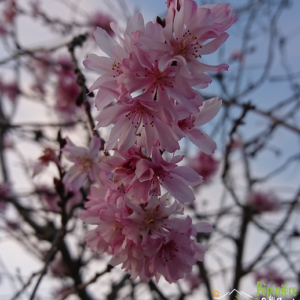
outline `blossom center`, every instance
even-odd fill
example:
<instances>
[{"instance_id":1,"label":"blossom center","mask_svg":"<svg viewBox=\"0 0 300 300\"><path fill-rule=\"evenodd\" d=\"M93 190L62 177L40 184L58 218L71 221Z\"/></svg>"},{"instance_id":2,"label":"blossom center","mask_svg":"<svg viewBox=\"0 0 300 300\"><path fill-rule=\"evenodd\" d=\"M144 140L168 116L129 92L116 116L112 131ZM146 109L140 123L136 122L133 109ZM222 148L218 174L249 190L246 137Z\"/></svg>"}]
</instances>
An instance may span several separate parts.
<instances>
[{"instance_id":1,"label":"blossom center","mask_svg":"<svg viewBox=\"0 0 300 300\"><path fill-rule=\"evenodd\" d=\"M113 231L115 232L120 231L123 227L121 223L118 222L117 221L113 227Z\"/></svg>"},{"instance_id":2,"label":"blossom center","mask_svg":"<svg viewBox=\"0 0 300 300\"><path fill-rule=\"evenodd\" d=\"M91 158L87 156L83 156L85 157L78 157L76 160L76 162L80 171L84 173L89 173L91 169L93 162Z\"/></svg>"},{"instance_id":3,"label":"blossom center","mask_svg":"<svg viewBox=\"0 0 300 300\"><path fill-rule=\"evenodd\" d=\"M201 57L202 56L198 53L200 48L202 48L202 47L197 40L197 37L190 32L190 30L187 30L183 35L181 40L179 41L177 37L176 39L177 43L175 46L175 54L180 55L186 58L187 59L192 56L195 58Z\"/></svg>"},{"instance_id":4,"label":"blossom center","mask_svg":"<svg viewBox=\"0 0 300 300\"><path fill-rule=\"evenodd\" d=\"M118 62L114 61L112 65L112 70L114 74L113 76L114 78L117 77L123 73L120 67L121 67L121 64Z\"/></svg>"},{"instance_id":5,"label":"blossom center","mask_svg":"<svg viewBox=\"0 0 300 300\"><path fill-rule=\"evenodd\" d=\"M195 125L194 124L195 120L193 116L189 116L188 118L181 120L178 121L178 125L182 131L188 130L192 129Z\"/></svg>"},{"instance_id":6,"label":"blossom center","mask_svg":"<svg viewBox=\"0 0 300 300\"><path fill-rule=\"evenodd\" d=\"M144 78L145 77L149 78L149 80L152 81L153 88L151 91L152 93L157 92L157 88L161 88L163 90L166 88L173 88L173 82L175 77L175 73L173 69L171 68L170 67L163 71L159 70L157 60L156 60L154 65L150 68L145 68Z\"/></svg>"},{"instance_id":7,"label":"blossom center","mask_svg":"<svg viewBox=\"0 0 300 300\"><path fill-rule=\"evenodd\" d=\"M178 246L174 241L170 241L170 242L163 246L163 250L161 251L160 255L163 260L168 263L170 261L176 257L179 250Z\"/></svg>"},{"instance_id":8,"label":"blossom center","mask_svg":"<svg viewBox=\"0 0 300 300\"><path fill-rule=\"evenodd\" d=\"M124 116L127 118L129 119L127 120L131 120L132 126L133 124L136 129L135 131L135 135L140 137L141 136L141 132L138 132L141 127L149 126L154 127L154 121L153 123L154 116L148 109L141 105L138 105Z\"/></svg>"}]
</instances>

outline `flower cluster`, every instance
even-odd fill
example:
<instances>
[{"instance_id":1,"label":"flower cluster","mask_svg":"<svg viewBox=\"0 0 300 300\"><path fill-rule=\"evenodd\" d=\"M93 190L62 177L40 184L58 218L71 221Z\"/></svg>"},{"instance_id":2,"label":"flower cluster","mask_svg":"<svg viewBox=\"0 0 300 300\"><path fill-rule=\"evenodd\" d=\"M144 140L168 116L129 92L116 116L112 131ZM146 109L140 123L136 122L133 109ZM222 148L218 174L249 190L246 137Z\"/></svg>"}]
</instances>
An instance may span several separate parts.
<instances>
[{"instance_id":1,"label":"flower cluster","mask_svg":"<svg viewBox=\"0 0 300 300\"><path fill-rule=\"evenodd\" d=\"M175 151L180 149L179 142L182 138L186 137L206 154L213 154L217 145L208 135L198 128L213 119L221 108L221 100L215 97L204 102L201 95L194 89L207 87L212 79L204 72L228 70L228 65L209 66L200 61L201 56L215 52L229 36L225 32L236 20L229 4L206 5L199 8L192 0L169 1L166 19L145 24L141 14L136 14L129 21L123 35L115 22L110 23L115 38L99 27L94 34L100 49L108 56L102 57L92 54L83 62L86 68L102 74L90 88L90 92L98 89L95 104L99 112L96 129L113 125L105 150L114 150L111 156L99 157L100 140L94 136L89 150L74 145L68 140L63 150L67 159L75 163L65 176L64 182L70 190L78 190L88 176L98 184L91 189L85 209L79 213L79 217L87 224L95 225L95 228L87 232L85 238L89 247L99 254L108 253L112 255L111 265L120 265L135 278L139 276L143 281L149 281L153 276L158 280L162 276L169 282L174 282L190 273L197 260L203 261L206 249L196 240L197 232L209 232L213 229L206 223L193 224L190 216L183 216L184 204L193 202L195 197L192 187L202 183L202 177L190 167L179 165L184 157L180 155L175 155ZM173 153L172 158L168 160L164 157L165 152Z\"/></svg>"},{"instance_id":2,"label":"flower cluster","mask_svg":"<svg viewBox=\"0 0 300 300\"><path fill-rule=\"evenodd\" d=\"M199 223L198 226L193 225L190 216L184 219L177 216L183 213L183 207L176 201L171 204L167 204L167 193L160 197L150 196L148 204L135 205L126 197L126 193L118 190L110 180L105 181L104 173L99 187L93 187L89 196L90 201L86 205L86 211L81 211L79 217L87 223L97 225L97 227L86 234L86 241L89 247L100 255L106 252L113 255L111 264L116 265L122 263L122 267L131 273L131 278L139 277L144 281L149 281L154 275L158 281L161 275L170 282L174 282L190 272L197 260L203 260L205 251L204 247L194 239L198 231L212 230L207 223Z\"/></svg>"},{"instance_id":3,"label":"flower cluster","mask_svg":"<svg viewBox=\"0 0 300 300\"><path fill-rule=\"evenodd\" d=\"M55 100L53 104L51 104L58 118L65 122L71 122L77 120L81 112L80 104L76 103L80 90L77 83L77 76L74 72L72 62L70 57L66 55L61 55L56 57L49 52L42 52L34 58L28 59L26 65L33 78L33 82L31 86L32 91L39 96L46 96L47 92L47 83L50 79L54 81L54 88L53 99Z\"/></svg>"}]
</instances>

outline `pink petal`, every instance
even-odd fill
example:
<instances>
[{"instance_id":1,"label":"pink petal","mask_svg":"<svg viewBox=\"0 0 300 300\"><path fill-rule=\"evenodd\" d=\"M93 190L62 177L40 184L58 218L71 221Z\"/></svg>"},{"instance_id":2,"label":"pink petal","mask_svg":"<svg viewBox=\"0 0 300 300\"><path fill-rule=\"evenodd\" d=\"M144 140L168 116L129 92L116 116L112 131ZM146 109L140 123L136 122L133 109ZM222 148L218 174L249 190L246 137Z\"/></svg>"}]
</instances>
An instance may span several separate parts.
<instances>
[{"instance_id":1,"label":"pink petal","mask_svg":"<svg viewBox=\"0 0 300 300\"><path fill-rule=\"evenodd\" d=\"M209 233L213 231L213 228L211 224L207 222L199 222L194 225L197 231L198 232Z\"/></svg>"},{"instance_id":2,"label":"pink petal","mask_svg":"<svg viewBox=\"0 0 300 300\"><path fill-rule=\"evenodd\" d=\"M123 129L123 123L118 121L112 129L110 134L109 139L106 144L105 148L108 150L111 150L117 147L119 137L121 136Z\"/></svg>"},{"instance_id":3,"label":"pink petal","mask_svg":"<svg viewBox=\"0 0 300 300\"><path fill-rule=\"evenodd\" d=\"M152 41L157 42L164 43L165 39L163 33L163 28L158 23L148 22L145 27L144 33L144 37L145 36L151 37Z\"/></svg>"},{"instance_id":4,"label":"pink petal","mask_svg":"<svg viewBox=\"0 0 300 300\"><path fill-rule=\"evenodd\" d=\"M125 32L125 34L129 36L133 33L137 31L142 29L144 26L144 21L143 17L141 13L137 13L137 14L130 18L127 25Z\"/></svg>"},{"instance_id":5,"label":"pink petal","mask_svg":"<svg viewBox=\"0 0 300 300\"><path fill-rule=\"evenodd\" d=\"M216 144L207 134L200 130L195 128L194 128L190 130L189 130L187 134L188 137L191 142L195 144L198 148L206 154L210 155L214 153L216 148Z\"/></svg>"},{"instance_id":6,"label":"pink petal","mask_svg":"<svg viewBox=\"0 0 300 300\"><path fill-rule=\"evenodd\" d=\"M160 142L162 148L172 153L179 149L179 144L172 132L170 127L168 126L157 118L155 118L154 121L155 128L156 130L156 134Z\"/></svg>"},{"instance_id":7,"label":"pink petal","mask_svg":"<svg viewBox=\"0 0 300 300\"><path fill-rule=\"evenodd\" d=\"M90 92L96 89L98 89L102 86L106 84L106 82L112 81L112 78L111 77L106 75L103 75L96 79L96 80L89 89Z\"/></svg>"},{"instance_id":8,"label":"pink petal","mask_svg":"<svg viewBox=\"0 0 300 300\"><path fill-rule=\"evenodd\" d=\"M204 259L205 254L207 250L203 245L197 242L194 242L195 256L195 258L199 261L203 261Z\"/></svg>"},{"instance_id":9,"label":"pink petal","mask_svg":"<svg viewBox=\"0 0 300 300\"><path fill-rule=\"evenodd\" d=\"M174 30L175 36L179 38L180 39L182 38L184 31L184 8L177 12L176 12L174 20ZM184 1L187 2L189 1Z\"/></svg>"},{"instance_id":10,"label":"pink petal","mask_svg":"<svg viewBox=\"0 0 300 300\"><path fill-rule=\"evenodd\" d=\"M99 89L96 96L95 101L95 105L98 111L100 111L111 103L114 99L110 92L105 89L99 88Z\"/></svg>"},{"instance_id":11,"label":"pink petal","mask_svg":"<svg viewBox=\"0 0 300 300\"><path fill-rule=\"evenodd\" d=\"M183 160L184 156L185 155L177 155L173 157L170 161L171 164L176 164Z\"/></svg>"},{"instance_id":12,"label":"pink petal","mask_svg":"<svg viewBox=\"0 0 300 300\"><path fill-rule=\"evenodd\" d=\"M161 185L168 191L172 194L173 197L182 203L187 203L185 202L192 203L195 199L195 197L193 191L184 183L179 179L175 177L169 178L171 177L167 176L160 180Z\"/></svg>"},{"instance_id":13,"label":"pink petal","mask_svg":"<svg viewBox=\"0 0 300 300\"><path fill-rule=\"evenodd\" d=\"M115 46L112 50L112 53L116 59L117 61L122 62L124 58L128 57L128 55L124 48L119 45Z\"/></svg>"},{"instance_id":14,"label":"pink petal","mask_svg":"<svg viewBox=\"0 0 300 300\"><path fill-rule=\"evenodd\" d=\"M136 139L135 130L135 129L131 123L132 122L126 122L123 127L122 136L121 134L120 139L118 145L118 149L121 151L125 151L129 149L134 143Z\"/></svg>"},{"instance_id":15,"label":"pink petal","mask_svg":"<svg viewBox=\"0 0 300 300\"><path fill-rule=\"evenodd\" d=\"M179 178L186 184L190 186L194 186L202 183L203 180L202 180L201 176L197 173L191 168L187 166L178 166L171 171L171 174Z\"/></svg>"},{"instance_id":16,"label":"pink petal","mask_svg":"<svg viewBox=\"0 0 300 300\"><path fill-rule=\"evenodd\" d=\"M147 155L149 156L151 155L152 147L154 142L155 136L155 132L154 128L150 127L151 126L146 126L144 130L145 130L145 144L147 151ZM148 121L148 125L150 123L149 119Z\"/></svg>"},{"instance_id":17,"label":"pink petal","mask_svg":"<svg viewBox=\"0 0 300 300\"><path fill-rule=\"evenodd\" d=\"M200 113L198 115L196 119L195 126L201 126L205 124L215 117L218 113L220 109L222 104L222 100L217 97L215 97L208 100L204 101L203 105L200 109Z\"/></svg>"},{"instance_id":18,"label":"pink petal","mask_svg":"<svg viewBox=\"0 0 300 300\"><path fill-rule=\"evenodd\" d=\"M187 26L188 26L191 21L197 10L197 6L196 2L190 0L186 0L183 5L184 15L184 21Z\"/></svg>"},{"instance_id":19,"label":"pink petal","mask_svg":"<svg viewBox=\"0 0 300 300\"><path fill-rule=\"evenodd\" d=\"M105 127L106 127L116 122L116 120L119 116L123 114L123 113L127 108L121 105L114 105L103 109L103 111L97 116L98 123L96 127L96 128Z\"/></svg>"},{"instance_id":20,"label":"pink petal","mask_svg":"<svg viewBox=\"0 0 300 300\"><path fill-rule=\"evenodd\" d=\"M94 32L94 36L98 45L100 49L104 52L110 57L112 57L112 48L117 45L118 45L116 41L112 38L111 37L106 31L99 27L97 27L97 28Z\"/></svg>"},{"instance_id":21,"label":"pink petal","mask_svg":"<svg viewBox=\"0 0 300 300\"><path fill-rule=\"evenodd\" d=\"M111 71L112 67L112 61L110 58L106 57L100 57L94 54L89 54L87 58L83 63L86 68L90 70L97 71L95 72L101 73L109 71Z\"/></svg>"},{"instance_id":22,"label":"pink petal","mask_svg":"<svg viewBox=\"0 0 300 300\"><path fill-rule=\"evenodd\" d=\"M90 143L89 148L89 154L93 157L99 152L101 145L101 141L97 136L93 136Z\"/></svg>"},{"instance_id":23,"label":"pink petal","mask_svg":"<svg viewBox=\"0 0 300 300\"><path fill-rule=\"evenodd\" d=\"M42 172L46 167L46 165L41 163L37 163L34 168L33 172L32 177L34 177Z\"/></svg>"},{"instance_id":24,"label":"pink petal","mask_svg":"<svg viewBox=\"0 0 300 300\"><path fill-rule=\"evenodd\" d=\"M210 54L214 52L226 41L229 36L227 33L223 33L215 39L208 43L202 46L202 47L199 52L199 54L203 55Z\"/></svg>"},{"instance_id":25,"label":"pink petal","mask_svg":"<svg viewBox=\"0 0 300 300\"><path fill-rule=\"evenodd\" d=\"M153 165L150 161L143 159L141 159L136 165L136 170L135 172L140 182L147 181L152 179L154 175L154 173L153 168L152 170Z\"/></svg>"}]
</instances>

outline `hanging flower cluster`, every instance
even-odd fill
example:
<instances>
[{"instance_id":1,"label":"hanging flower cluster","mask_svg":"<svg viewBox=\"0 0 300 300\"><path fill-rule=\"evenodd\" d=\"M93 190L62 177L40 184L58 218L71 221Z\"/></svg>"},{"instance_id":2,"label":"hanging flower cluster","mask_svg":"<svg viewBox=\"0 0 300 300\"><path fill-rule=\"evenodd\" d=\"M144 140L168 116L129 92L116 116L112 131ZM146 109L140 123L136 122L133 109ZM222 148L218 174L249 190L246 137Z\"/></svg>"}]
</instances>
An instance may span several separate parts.
<instances>
[{"instance_id":1,"label":"hanging flower cluster","mask_svg":"<svg viewBox=\"0 0 300 300\"><path fill-rule=\"evenodd\" d=\"M65 176L64 182L72 190L79 189L88 177L98 184L92 187L86 205L86 210L80 212L79 217L87 224L94 224L95 228L87 232L85 238L89 247L99 254L108 253L112 255L111 265L119 264L135 278L139 276L142 281L149 281L153 276L158 280L162 276L169 282L174 282L190 273L197 260L203 261L206 249L195 239L198 232L209 232L213 229L206 222L194 224L189 216L183 217L184 204L193 202L195 197L191 187L199 185L203 180L191 167L177 165L184 158L174 152L180 149L179 141L186 136L205 154L213 154L217 145L209 136L198 128L213 119L221 107L221 100L215 98L205 101L195 89L208 87L212 79L204 72L228 70L228 66L224 64L216 66L205 65L199 58L203 55L213 53L224 43L228 36L225 32L236 20L230 5L225 3L198 7L194 1L188 0L168 1L168 11L165 19L145 24L141 14L137 14L130 19L123 35L115 22L111 23L115 38L99 27L94 33L98 46L108 56L100 57L92 53L84 62L85 67L102 74L91 87L90 91L99 90L94 103L100 112L97 118L97 129L113 125L109 138L105 146L105 150L113 150L113 155L99 157L100 139L94 137L89 150L75 146L69 139L63 151L74 164ZM171 160L165 160L164 152L173 153ZM168 192L163 194L162 188Z\"/></svg>"}]
</instances>

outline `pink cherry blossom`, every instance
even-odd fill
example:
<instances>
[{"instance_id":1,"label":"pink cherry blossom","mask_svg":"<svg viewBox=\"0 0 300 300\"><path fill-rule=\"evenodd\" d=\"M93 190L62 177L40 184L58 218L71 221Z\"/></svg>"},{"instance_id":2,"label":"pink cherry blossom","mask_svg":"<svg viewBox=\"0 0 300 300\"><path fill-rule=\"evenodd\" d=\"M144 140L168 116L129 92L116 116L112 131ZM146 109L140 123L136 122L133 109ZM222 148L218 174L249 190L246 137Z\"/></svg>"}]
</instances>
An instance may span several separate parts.
<instances>
[{"instance_id":1,"label":"pink cherry blossom","mask_svg":"<svg viewBox=\"0 0 300 300\"><path fill-rule=\"evenodd\" d=\"M49 166L50 162L52 162L56 164L57 165L59 165L59 160L57 155L55 152L55 150L49 147L48 147L43 150L43 155L38 158L38 162L34 165L33 175L32 176L34 177L42 172L45 168Z\"/></svg>"},{"instance_id":2,"label":"pink cherry blossom","mask_svg":"<svg viewBox=\"0 0 300 300\"><path fill-rule=\"evenodd\" d=\"M87 150L69 143L62 151L72 154L71 161L75 163L65 176L64 181L68 187L81 186L88 175L97 184L92 187L84 210L79 212L79 218L95 227L86 233L85 240L88 246L98 254L109 253L112 257L110 262L113 266L118 264L134 278L140 277L141 281L149 281L153 276L158 281L162 275L168 282L174 282L190 273L196 261L203 261L206 250L204 246L196 241L197 232L210 232L213 228L207 223L192 224L190 216L184 216L184 203L191 203L196 199L192 187L202 183L202 177L190 167L179 165L184 156L174 154L180 148L179 141L186 136L206 154L213 154L217 146L212 139L198 128L213 119L220 110L221 102L218 97L204 101L196 89L205 88L211 83L211 79L205 72L227 70L227 65L210 66L199 61L202 55L213 53L224 43L228 36L225 32L236 20L229 4L209 5L197 8L196 3L191 0L167 1L168 11L165 21L155 24L149 21L146 25L141 14L137 14L130 19L123 34L115 22L109 23L115 35L111 37L105 29L98 28L94 34L99 47L107 56L89 55L83 63L87 69L97 72L100 76L88 90L98 90L95 105L99 112L96 129L113 125L109 138L105 146L106 150L113 150L112 155L94 159L96 154L87 157ZM174 153L170 159L165 159L164 152ZM98 171L91 174L91 165L95 165ZM161 196L161 187L169 192Z\"/></svg>"},{"instance_id":3,"label":"pink cherry blossom","mask_svg":"<svg viewBox=\"0 0 300 300\"><path fill-rule=\"evenodd\" d=\"M147 204L137 205L128 200L124 193L119 190L114 189L112 182L107 181L108 189L105 194L105 184L101 187L93 187L89 196L89 200L85 205L87 210L79 212L79 217L86 223L98 226L87 232L85 238L87 244L91 249L99 254L106 252L112 255L111 264L116 265L122 263L122 267L131 274L131 279L139 276L142 281L149 281L154 275L158 281L162 274L169 282L173 282L190 272L192 267L197 260L204 260L205 247L195 241L196 232L211 232L211 226L206 223L201 223L193 225L189 217L182 219L175 216L183 214L183 208L176 200L171 204L167 204L168 193L159 198L152 195ZM173 274L174 262L180 264L180 270Z\"/></svg>"},{"instance_id":4,"label":"pink cherry blossom","mask_svg":"<svg viewBox=\"0 0 300 300\"><path fill-rule=\"evenodd\" d=\"M219 163L219 161L215 159L213 155L208 155L202 152L200 152L197 157L195 157L189 160L189 166L194 169L197 173L203 177L204 184L205 183L209 183L214 175L215 175L218 169Z\"/></svg>"},{"instance_id":5,"label":"pink cherry blossom","mask_svg":"<svg viewBox=\"0 0 300 300\"><path fill-rule=\"evenodd\" d=\"M180 112L178 109L180 117L178 122L178 126L183 133L183 134L187 136L191 142L195 144L200 150L207 154L213 154L216 148L215 142L205 133L201 130L196 128L205 124L215 117L219 111L221 107L222 102L219 98L215 97L203 102L205 103L203 105L200 109L200 112L196 115L191 114L186 117L186 111L182 107Z\"/></svg>"},{"instance_id":6,"label":"pink cherry blossom","mask_svg":"<svg viewBox=\"0 0 300 300\"><path fill-rule=\"evenodd\" d=\"M205 248L190 238L196 234L195 229L192 225L191 220L188 216L185 220L177 219L178 223L177 230L172 231L166 238L161 240L157 253L150 260L150 270L153 270L157 282L162 274L169 283L175 282L191 272L193 266L198 260L203 261L205 252Z\"/></svg>"},{"instance_id":7,"label":"pink cherry blossom","mask_svg":"<svg viewBox=\"0 0 300 300\"><path fill-rule=\"evenodd\" d=\"M124 79L125 85L129 93L142 89L145 94L150 93L152 94L151 99L161 103L161 102L165 102L165 106L170 106L170 98L174 98L179 103L187 107L190 111L195 113L199 111L198 107L203 103L202 98L198 93L194 91L192 87L201 84L202 78L198 80L186 71L184 67L180 66L181 62L178 62L176 66L168 65L163 69L158 68L158 59L151 62L143 51L138 51L138 56L134 53L131 54L129 58L124 60L124 72L126 75L126 79Z\"/></svg>"},{"instance_id":8,"label":"pink cherry blossom","mask_svg":"<svg viewBox=\"0 0 300 300\"><path fill-rule=\"evenodd\" d=\"M113 254L117 246L121 247L126 239L122 232L124 226L122 222L123 218L128 216L127 215L124 204L124 194L120 194L117 190L112 190L108 191L108 194L113 193L119 196L119 200L114 205L110 204L107 198L98 198L99 194L98 190L94 188L90 197L91 201L86 204L87 210L79 212L79 217L88 224L93 224L98 226L86 234L85 239L88 245L91 249L99 254L106 252Z\"/></svg>"},{"instance_id":9,"label":"pink cherry blossom","mask_svg":"<svg viewBox=\"0 0 300 300\"><path fill-rule=\"evenodd\" d=\"M36 190L47 209L53 212L60 213L61 211L61 207L58 203L62 201L61 200L59 196L55 190L50 188L51 187L43 186L37 186ZM79 205L82 204L82 196L78 191L74 191L70 192L69 191L65 191L66 202L65 207L65 212L69 214L74 207Z\"/></svg>"},{"instance_id":10,"label":"pink cherry blossom","mask_svg":"<svg viewBox=\"0 0 300 300\"><path fill-rule=\"evenodd\" d=\"M142 237L141 246L143 246L147 243L149 236L152 239L157 239L164 237L169 233L173 226L172 221L176 219L169 219L170 215L183 214L183 207L175 200L172 205L167 205L168 194L164 194L162 197L152 196L149 200L148 204L140 206L135 205L128 201L126 205L134 211L125 221L125 226L123 232L128 238L136 243L140 243L140 240Z\"/></svg>"},{"instance_id":11,"label":"pink cherry blossom","mask_svg":"<svg viewBox=\"0 0 300 300\"><path fill-rule=\"evenodd\" d=\"M51 73L52 73L56 70L55 69L53 65L53 59L49 52L41 52L43 53L37 54L35 58L29 58L27 62L27 66L32 73L34 78L34 82L32 85L32 89L37 92L43 95L45 94L45 84L47 81Z\"/></svg>"},{"instance_id":12,"label":"pink cherry blossom","mask_svg":"<svg viewBox=\"0 0 300 300\"><path fill-rule=\"evenodd\" d=\"M7 0L5 3L5 7L3 12L3 16L6 22L10 24L12 24L15 18L16 12L17 7L16 2L15 0Z\"/></svg>"},{"instance_id":13,"label":"pink cherry blossom","mask_svg":"<svg viewBox=\"0 0 300 300\"><path fill-rule=\"evenodd\" d=\"M282 277L278 271L278 270L268 266L268 267L261 272L255 272L254 276L255 278L255 282L260 281L271 284L275 284L277 286L281 286L284 282L285 281L283 275Z\"/></svg>"},{"instance_id":14,"label":"pink cherry blossom","mask_svg":"<svg viewBox=\"0 0 300 300\"><path fill-rule=\"evenodd\" d=\"M62 150L66 159L74 163L72 167L68 171L65 175L63 179L64 184L71 190L77 190L81 188L88 176L91 180L95 180L95 177L99 170L98 162L99 158L99 153L101 142L98 137L93 137L90 142L89 149L83 147L79 147L73 144L69 138L66 139L67 143L65 147Z\"/></svg>"},{"instance_id":15,"label":"pink cherry blossom","mask_svg":"<svg viewBox=\"0 0 300 300\"><path fill-rule=\"evenodd\" d=\"M279 200L274 194L270 193L266 193L257 191L253 191L248 197L248 204L250 204L257 213L262 213L267 212L278 211L280 207L280 202Z\"/></svg>"},{"instance_id":16,"label":"pink cherry blossom","mask_svg":"<svg viewBox=\"0 0 300 300\"><path fill-rule=\"evenodd\" d=\"M105 30L98 27L94 34L97 43L100 48L108 57L100 57L94 54L90 54L84 62L84 66L88 69L96 72L102 74L94 83L90 88L90 92L98 88L98 92L95 100L98 111L104 107L109 104L113 101L113 95L117 98L122 94L124 88L122 82L124 77L121 65L124 58L128 57L128 53L108 34Z\"/></svg>"},{"instance_id":17,"label":"pink cherry blossom","mask_svg":"<svg viewBox=\"0 0 300 300\"><path fill-rule=\"evenodd\" d=\"M153 148L152 163L148 160L144 159L140 160L137 164L136 173L138 178L141 182L150 180L154 186L160 184L176 199L182 203L192 202L195 198L193 191L188 187L198 185L202 182L202 177L197 174L194 170L189 167L185 166L178 166L177 163L183 159L183 156L174 156L170 162L165 161L161 155L157 146Z\"/></svg>"},{"instance_id":18,"label":"pink cherry blossom","mask_svg":"<svg viewBox=\"0 0 300 300\"><path fill-rule=\"evenodd\" d=\"M169 112L161 105L157 102L149 100L149 97L144 96L134 98L103 109L97 118L98 121L97 128L101 127L105 127L113 123L114 125L105 149L116 149L124 151L128 150L136 142L138 146L142 146L147 149L147 153L151 153L152 146L157 139L160 143L161 148L171 152L173 152L179 148L178 140L172 130L171 126L168 126Z\"/></svg>"},{"instance_id":19,"label":"pink cherry blossom","mask_svg":"<svg viewBox=\"0 0 300 300\"><path fill-rule=\"evenodd\" d=\"M103 14L102 12L98 11L97 11L93 14L95 15L89 16L88 24L89 23L92 27L93 25L93 29L95 29L98 27L102 28L103 29L111 36L115 35L114 34L113 30L111 29L110 24L113 20L108 14Z\"/></svg>"},{"instance_id":20,"label":"pink cherry blossom","mask_svg":"<svg viewBox=\"0 0 300 300\"><path fill-rule=\"evenodd\" d=\"M55 100L54 109L60 118L63 118L64 120L71 121L75 119L78 115L79 111L79 107L77 106L76 101L78 97L80 91L77 82L77 77L72 68L72 63L69 57L62 56L58 60L60 67L55 70L57 77L56 85L55 90Z\"/></svg>"},{"instance_id":21,"label":"pink cherry blossom","mask_svg":"<svg viewBox=\"0 0 300 300\"><path fill-rule=\"evenodd\" d=\"M140 204L141 203L147 203L149 194L153 193L159 195L160 193L160 189L159 185L153 183L150 178L147 180L140 181L136 173L136 166L138 162L142 159L148 159L137 146L133 146L127 151L121 151L123 152L115 151L114 156L102 158L99 163L101 168L111 172L113 180L117 189L126 191L126 196L133 202ZM153 172L150 169L149 172Z\"/></svg>"},{"instance_id":22,"label":"pink cherry blossom","mask_svg":"<svg viewBox=\"0 0 300 300\"><path fill-rule=\"evenodd\" d=\"M13 103L11 104L15 104L18 96L21 92L19 87L17 83L14 81L9 82L5 82L1 81L0 84L0 90L3 95L7 96L7 98Z\"/></svg>"},{"instance_id":23,"label":"pink cherry blossom","mask_svg":"<svg viewBox=\"0 0 300 300\"><path fill-rule=\"evenodd\" d=\"M164 160L160 153L159 146L153 147L152 159L149 159L141 153L139 149L134 147L123 157L116 151L117 155L109 158L103 158L100 163L103 168L111 167L113 174L113 179L117 186L119 188L123 186L128 198L134 203L148 203L148 195L160 195L160 185L170 192L173 197L182 203L191 202L195 199L194 193L189 186L195 186L202 183L202 177L197 174L192 168L185 166L179 166L176 164L183 159L183 156L174 156L169 162ZM132 158L128 155L131 152Z\"/></svg>"},{"instance_id":24,"label":"pink cherry blossom","mask_svg":"<svg viewBox=\"0 0 300 300\"><path fill-rule=\"evenodd\" d=\"M54 105L54 109L60 118L65 120L70 121L75 119L78 113L78 108L76 104L77 99L79 94L79 89L75 77L64 77L63 81L59 77L57 83L55 91L55 99L56 101Z\"/></svg>"},{"instance_id":25,"label":"pink cherry blossom","mask_svg":"<svg viewBox=\"0 0 300 300\"><path fill-rule=\"evenodd\" d=\"M59 251L55 256L50 265L50 267L51 275L54 277L61 277L59 278L70 276L70 272L68 267L62 257L61 253Z\"/></svg>"},{"instance_id":26,"label":"pink cherry blossom","mask_svg":"<svg viewBox=\"0 0 300 300\"><path fill-rule=\"evenodd\" d=\"M225 3L221 4L206 5L198 8L195 2L191 0L180 1L180 10L173 5L170 5L166 20L166 26L163 30L166 42L164 43L154 41L147 37L140 39L141 48L159 52L162 56L160 60L160 66L166 65L175 60L185 61L190 71L202 72L227 70L228 65L210 66L206 65L198 61L198 58L206 54L210 54L216 51L228 38L228 34L224 32L236 21L235 14L230 15L232 8L229 4ZM204 44L209 38L214 40Z\"/></svg>"}]
</instances>

